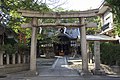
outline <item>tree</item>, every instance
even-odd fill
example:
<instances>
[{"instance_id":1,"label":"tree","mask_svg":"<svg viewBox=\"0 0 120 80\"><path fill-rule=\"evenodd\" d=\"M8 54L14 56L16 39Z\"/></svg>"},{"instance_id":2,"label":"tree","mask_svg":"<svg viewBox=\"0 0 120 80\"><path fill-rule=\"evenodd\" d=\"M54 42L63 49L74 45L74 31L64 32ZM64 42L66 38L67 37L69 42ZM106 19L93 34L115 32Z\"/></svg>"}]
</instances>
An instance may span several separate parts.
<instances>
[{"instance_id":1,"label":"tree","mask_svg":"<svg viewBox=\"0 0 120 80\"><path fill-rule=\"evenodd\" d=\"M30 37L31 29L27 28L28 29L22 29L21 26L22 23L28 22L32 19L28 18L25 18L20 15L17 11L19 9L34 10L42 12L46 12L50 11L50 10L46 4L45 3L41 3L37 1L39 0L33 1L35 0L1 0L0 3L1 4L0 7L1 16L2 16L5 18L0 17L2 23L3 21L5 24L5 26L9 27L7 28L12 28L17 34L19 31L27 35L26 38L30 38L31 36ZM4 20L2 19L6 19ZM4 21L6 20L6 22Z\"/></svg>"},{"instance_id":2,"label":"tree","mask_svg":"<svg viewBox=\"0 0 120 80\"><path fill-rule=\"evenodd\" d=\"M0 7L2 12L3 12L8 15L9 15L9 19L7 21L9 22L5 25L8 26L10 28L12 28L17 34L19 30L20 31L25 34L27 35L26 38L30 38L31 37L30 34L31 30L30 28L24 29L23 29L19 26L23 23L29 22L31 20L30 18L26 18L22 17L21 16L17 11L18 9L33 10L43 12L48 12L53 10L49 8L48 5L54 5L54 7L59 7L60 5L64 5L62 4L66 2L67 1L62 2L64 1L61 2L61 0L0 0L1 7L0 5ZM54 22L54 20L49 19L47 20L43 20L43 22L52 22L50 21Z\"/></svg>"},{"instance_id":3,"label":"tree","mask_svg":"<svg viewBox=\"0 0 120 80\"><path fill-rule=\"evenodd\" d=\"M115 15L117 19L118 23L120 23L120 3L119 5L120 1L120 0L104 0L107 1L108 5L112 8L112 11Z\"/></svg>"},{"instance_id":4,"label":"tree","mask_svg":"<svg viewBox=\"0 0 120 80\"><path fill-rule=\"evenodd\" d=\"M86 23L93 22L97 23L99 25L95 28L87 28L86 34L90 35L94 35L100 32L101 28L100 17L94 16L96 17L86 18Z\"/></svg>"}]
</instances>

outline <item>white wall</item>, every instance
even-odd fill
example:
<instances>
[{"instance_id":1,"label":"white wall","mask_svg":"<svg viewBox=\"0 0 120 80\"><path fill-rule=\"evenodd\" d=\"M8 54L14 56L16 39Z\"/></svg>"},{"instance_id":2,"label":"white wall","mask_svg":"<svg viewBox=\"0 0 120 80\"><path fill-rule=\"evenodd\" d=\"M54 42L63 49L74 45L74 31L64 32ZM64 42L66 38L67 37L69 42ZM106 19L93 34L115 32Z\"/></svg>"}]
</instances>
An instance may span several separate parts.
<instances>
[{"instance_id":1,"label":"white wall","mask_svg":"<svg viewBox=\"0 0 120 80\"><path fill-rule=\"evenodd\" d=\"M114 27L112 26L113 22L113 16L112 11L111 13L109 9L108 11L105 12L103 16L103 25L107 24L108 22L109 24L109 28L110 28Z\"/></svg>"}]
</instances>

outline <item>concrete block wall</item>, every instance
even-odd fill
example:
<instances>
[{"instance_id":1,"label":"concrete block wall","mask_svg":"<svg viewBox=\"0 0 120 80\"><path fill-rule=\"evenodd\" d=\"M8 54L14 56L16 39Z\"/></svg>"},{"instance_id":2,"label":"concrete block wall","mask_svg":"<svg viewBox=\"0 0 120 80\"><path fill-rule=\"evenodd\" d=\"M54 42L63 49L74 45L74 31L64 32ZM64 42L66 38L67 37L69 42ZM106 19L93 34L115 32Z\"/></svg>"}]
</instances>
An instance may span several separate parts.
<instances>
[{"instance_id":1,"label":"concrete block wall","mask_svg":"<svg viewBox=\"0 0 120 80\"><path fill-rule=\"evenodd\" d=\"M10 64L8 65L4 65L0 67L0 72L3 73L9 73L18 72L22 71L29 70L29 64L16 64L12 65L14 64Z\"/></svg>"}]
</instances>

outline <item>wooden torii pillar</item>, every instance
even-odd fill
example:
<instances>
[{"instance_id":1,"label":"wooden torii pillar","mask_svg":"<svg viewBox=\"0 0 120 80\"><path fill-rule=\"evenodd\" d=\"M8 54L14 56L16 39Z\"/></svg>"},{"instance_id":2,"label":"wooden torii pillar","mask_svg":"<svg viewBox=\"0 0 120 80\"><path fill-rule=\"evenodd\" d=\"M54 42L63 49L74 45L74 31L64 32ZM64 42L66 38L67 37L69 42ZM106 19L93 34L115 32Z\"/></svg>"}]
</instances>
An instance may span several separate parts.
<instances>
[{"instance_id":1,"label":"wooden torii pillar","mask_svg":"<svg viewBox=\"0 0 120 80\"><path fill-rule=\"evenodd\" d=\"M37 41L36 37L37 27L45 27L54 26L52 27L61 26L70 27L70 26L74 27L81 28L81 35L80 33L81 39L81 44L82 60L82 71L81 75L88 74L88 57L87 53L86 40L86 27L96 27L96 24L95 23L91 23L85 24L85 22L84 18L88 17L95 16L97 15L98 9L94 9L94 10L83 11L75 12L64 12L58 13L54 12L50 13L43 13L43 14L39 12L34 11L20 10L18 11L22 13L22 16L32 18L32 23L33 24L29 23L22 25L22 27L28 27L28 26L32 28L31 46L30 61L30 70L32 71L36 71L36 45ZM37 18L51 18L55 19L58 18L56 19L65 18L78 18L80 19L80 23L79 24L69 23L71 24L67 23L58 23L56 24L52 23L42 24L38 24Z\"/></svg>"}]
</instances>

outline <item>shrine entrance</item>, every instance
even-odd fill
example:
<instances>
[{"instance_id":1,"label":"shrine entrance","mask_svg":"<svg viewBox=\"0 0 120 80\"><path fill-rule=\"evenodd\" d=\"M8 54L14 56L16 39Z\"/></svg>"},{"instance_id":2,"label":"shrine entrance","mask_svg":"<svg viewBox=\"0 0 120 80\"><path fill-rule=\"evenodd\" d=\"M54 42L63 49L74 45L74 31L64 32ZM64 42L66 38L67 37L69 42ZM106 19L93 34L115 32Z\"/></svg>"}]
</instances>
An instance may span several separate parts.
<instances>
[{"instance_id":1,"label":"shrine entrance","mask_svg":"<svg viewBox=\"0 0 120 80\"><path fill-rule=\"evenodd\" d=\"M54 52L56 56L62 56L67 55L71 53L70 50L70 43L64 43L66 44L62 43L54 43Z\"/></svg>"},{"instance_id":2,"label":"shrine entrance","mask_svg":"<svg viewBox=\"0 0 120 80\"><path fill-rule=\"evenodd\" d=\"M60 32L57 36L59 40L57 41L59 42L54 43L54 51L55 55L59 56L63 56L66 55L71 54L70 47L70 37L65 34L64 33L64 29L62 28L61 27Z\"/></svg>"},{"instance_id":3,"label":"shrine entrance","mask_svg":"<svg viewBox=\"0 0 120 80\"><path fill-rule=\"evenodd\" d=\"M56 57L57 56L61 56L68 55L68 52L70 54L68 45L70 44L55 44L55 49L54 47Z\"/></svg>"},{"instance_id":4,"label":"shrine entrance","mask_svg":"<svg viewBox=\"0 0 120 80\"><path fill-rule=\"evenodd\" d=\"M97 27L97 24L92 22L87 23L85 22L85 18L88 18L93 16L97 16L97 14L99 10L98 9L94 9L92 10L71 12L55 12L43 13L36 11L20 10L18 11L21 12L23 17L33 18L32 19L32 21L30 23L22 24L22 27L25 28L27 27L32 28L31 46L30 59L30 71L36 72L36 48L37 38L36 36L38 27L61 27L59 28L67 27L65 28L69 27L80 28L80 38L81 36L80 41L81 46L82 62L82 70L81 75L85 74L89 74L88 65L88 58L87 47L86 43L87 45L86 36L86 28L90 28ZM59 55L65 55L69 53L69 40L66 40L65 39L65 43L61 43L64 41L64 39L61 35L60 37L59 35L60 39L62 39L60 44L55 44L55 45L57 49L55 49L59 52L55 54ZM62 23L61 24L60 19L66 19L69 18L78 18L78 23ZM42 23L42 19L54 19L57 21L54 23ZM101 63L97 63L98 65ZM65 38L67 39L67 37Z\"/></svg>"}]
</instances>

